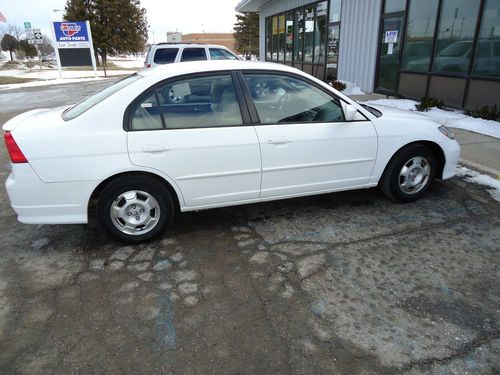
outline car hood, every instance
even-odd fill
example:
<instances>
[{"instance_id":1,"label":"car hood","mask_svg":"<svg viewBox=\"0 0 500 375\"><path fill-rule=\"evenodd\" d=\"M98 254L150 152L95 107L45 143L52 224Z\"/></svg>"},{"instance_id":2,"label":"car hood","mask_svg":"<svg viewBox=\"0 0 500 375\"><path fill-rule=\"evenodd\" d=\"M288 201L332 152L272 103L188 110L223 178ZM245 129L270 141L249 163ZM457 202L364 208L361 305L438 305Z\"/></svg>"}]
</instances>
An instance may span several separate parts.
<instances>
[{"instance_id":1,"label":"car hood","mask_svg":"<svg viewBox=\"0 0 500 375\"><path fill-rule=\"evenodd\" d=\"M34 127L39 128L42 126L44 127L53 126L60 123L64 121L61 116L62 112L69 106L63 106L55 108L49 109L44 108L34 109L27 112L21 114L13 118L6 122L3 126L3 131L12 131L18 128L23 130L27 130Z\"/></svg>"},{"instance_id":2,"label":"car hood","mask_svg":"<svg viewBox=\"0 0 500 375\"><path fill-rule=\"evenodd\" d=\"M436 122L425 115L416 111L407 110L390 107L382 105L376 105L368 104L369 106L374 108L378 110L382 113L383 118L399 119L404 121L406 120L413 119L422 121L423 120L428 120L434 122Z\"/></svg>"}]
</instances>

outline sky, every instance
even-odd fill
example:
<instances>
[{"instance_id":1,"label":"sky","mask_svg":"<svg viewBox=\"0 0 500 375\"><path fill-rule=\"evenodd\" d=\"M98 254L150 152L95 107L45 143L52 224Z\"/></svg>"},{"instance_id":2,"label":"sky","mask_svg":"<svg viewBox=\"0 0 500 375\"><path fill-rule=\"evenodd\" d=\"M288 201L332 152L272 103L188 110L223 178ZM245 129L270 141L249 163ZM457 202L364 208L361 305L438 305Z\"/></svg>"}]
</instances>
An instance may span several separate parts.
<instances>
[{"instance_id":1,"label":"sky","mask_svg":"<svg viewBox=\"0 0 500 375\"><path fill-rule=\"evenodd\" d=\"M155 43L166 41L166 31L177 31L185 34L203 32L232 32L236 13L234 9L240 0L141 0L141 6L147 9L147 18L149 25L149 42L153 42L153 34ZM50 21L61 21L66 0L1 0L0 5L0 10L7 19L7 24L14 24L24 29L24 21L30 21L33 28L40 28L43 34L48 35L52 40L52 33L50 27ZM5 23L0 23L0 28L5 27Z\"/></svg>"}]
</instances>

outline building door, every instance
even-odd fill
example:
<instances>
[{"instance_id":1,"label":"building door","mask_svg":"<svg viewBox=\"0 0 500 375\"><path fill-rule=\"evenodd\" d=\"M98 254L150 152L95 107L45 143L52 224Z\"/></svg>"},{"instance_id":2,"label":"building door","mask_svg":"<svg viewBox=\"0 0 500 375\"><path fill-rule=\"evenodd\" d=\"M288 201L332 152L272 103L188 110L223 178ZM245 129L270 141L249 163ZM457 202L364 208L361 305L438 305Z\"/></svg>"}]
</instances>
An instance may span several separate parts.
<instances>
[{"instance_id":1,"label":"building door","mask_svg":"<svg viewBox=\"0 0 500 375\"><path fill-rule=\"evenodd\" d=\"M379 55L376 91L385 93L392 94L397 92L398 81L402 52L403 30L403 15L397 15L391 14L391 16L382 19L381 35L379 41Z\"/></svg>"}]
</instances>

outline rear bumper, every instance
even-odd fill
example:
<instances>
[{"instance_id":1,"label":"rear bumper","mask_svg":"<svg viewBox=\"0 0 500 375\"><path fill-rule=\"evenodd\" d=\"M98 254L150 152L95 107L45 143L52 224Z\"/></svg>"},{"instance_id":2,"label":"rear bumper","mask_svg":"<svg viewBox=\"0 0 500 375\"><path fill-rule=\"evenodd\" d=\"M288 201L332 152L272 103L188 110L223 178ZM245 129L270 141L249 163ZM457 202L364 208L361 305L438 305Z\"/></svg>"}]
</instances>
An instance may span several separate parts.
<instances>
[{"instance_id":1,"label":"rear bumper","mask_svg":"<svg viewBox=\"0 0 500 375\"><path fill-rule=\"evenodd\" d=\"M451 141L441 145L444 151L445 157L445 164L443 169L442 178L444 180L451 178L456 175L456 167L460 158L460 153L461 149L459 144L455 141Z\"/></svg>"},{"instance_id":2,"label":"rear bumper","mask_svg":"<svg viewBox=\"0 0 500 375\"><path fill-rule=\"evenodd\" d=\"M46 183L42 182L28 163L23 164L13 164L12 171L5 184L12 208L16 213L20 222L30 224L67 224L88 223L87 206L90 195L95 184L87 181L75 182Z\"/></svg>"}]
</instances>

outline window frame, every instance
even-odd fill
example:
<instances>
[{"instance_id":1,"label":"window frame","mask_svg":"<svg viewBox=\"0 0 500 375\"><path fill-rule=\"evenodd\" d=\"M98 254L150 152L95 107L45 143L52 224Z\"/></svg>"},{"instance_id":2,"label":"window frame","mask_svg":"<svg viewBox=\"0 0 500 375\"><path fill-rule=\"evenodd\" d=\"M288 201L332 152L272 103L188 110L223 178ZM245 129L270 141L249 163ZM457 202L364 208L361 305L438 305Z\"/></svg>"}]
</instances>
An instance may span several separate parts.
<instances>
[{"instance_id":1,"label":"window frame","mask_svg":"<svg viewBox=\"0 0 500 375\"><path fill-rule=\"evenodd\" d=\"M371 122L365 114L358 110L358 111L364 118L364 120L357 120L349 121L345 120L345 115L344 110L342 107L342 103L351 104L316 82L304 76L278 70L266 70L250 69L248 70L241 70L237 71L237 74L249 112L252 121L252 125L257 126L269 126L276 125L281 126L292 125L315 124L342 123L346 123L364 121ZM256 107L245 79L244 74L262 74L287 76L293 78L301 80L318 89L327 95L339 101L344 118L344 121L325 121L278 123L267 123L261 122Z\"/></svg>"},{"instance_id":2,"label":"window frame","mask_svg":"<svg viewBox=\"0 0 500 375\"><path fill-rule=\"evenodd\" d=\"M188 131L194 129L214 129L232 127L239 127L252 125L251 119L240 83L235 70L218 70L208 72L192 73L180 75L161 80L152 85L143 91L131 101L124 111L122 127L124 131L129 132L158 131L175 131L184 130ZM231 78L234 88L242 120L242 124L218 126L204 127L192 127L183 129L175 128L167 128L163 112L158 96L158 88L170 84L187 79L204 78L218 75L227 75ZM132 123L133 115L141 102L150 96L154 91L158 103L163 129L132 129Z\"/></svg>"}]
</instances>

